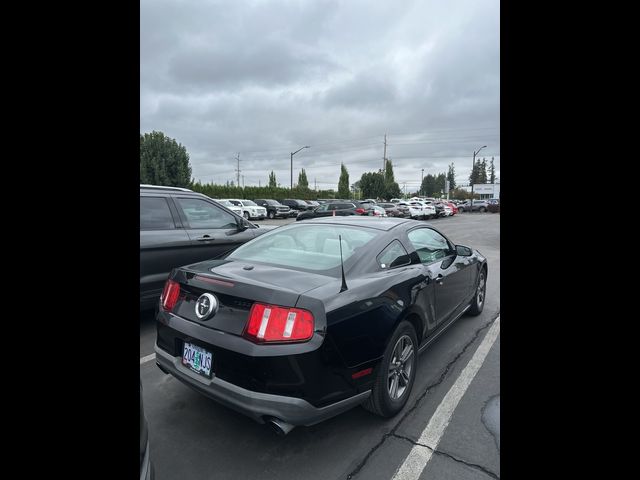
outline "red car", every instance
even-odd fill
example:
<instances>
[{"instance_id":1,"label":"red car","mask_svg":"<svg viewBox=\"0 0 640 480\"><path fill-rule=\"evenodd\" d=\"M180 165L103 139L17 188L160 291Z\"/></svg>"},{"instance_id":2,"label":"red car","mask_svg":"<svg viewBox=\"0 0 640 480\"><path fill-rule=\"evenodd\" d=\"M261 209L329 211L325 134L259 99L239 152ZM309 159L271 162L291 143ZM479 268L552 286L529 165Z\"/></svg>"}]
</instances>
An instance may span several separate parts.
<instances>
[{"instance_id":1,"label":"red car","mask_svg":"<svg viewBox=\"0 0 640 480\"><path fill-rule=\"evenodd\" d=\"M452 208L452 216L458 213L458 207L452 202L442 202Z\"/></svg>"}]
</instances>

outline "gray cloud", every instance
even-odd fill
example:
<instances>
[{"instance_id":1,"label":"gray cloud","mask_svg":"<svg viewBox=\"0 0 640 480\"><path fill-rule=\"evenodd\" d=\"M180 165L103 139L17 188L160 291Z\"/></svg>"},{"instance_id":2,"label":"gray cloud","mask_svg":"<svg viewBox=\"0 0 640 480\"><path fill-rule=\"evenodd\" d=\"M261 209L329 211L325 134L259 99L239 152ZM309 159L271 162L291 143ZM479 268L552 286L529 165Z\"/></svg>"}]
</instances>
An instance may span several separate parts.
<instances>
[{"instance_id":1,"label":"gray cloud","mask_svg":"<svg viewBox=\"0 0 640 480\"><path fill-rule=\"evenodd\" d=\"M283 186L289 184L289 153L304 145L312 145L294 158L294 181L303 166L312 182L315 177L319 188L337 188L340 161L346 163L352 183L363 173L382 166L384 132L388 132L388 156L393 160L396 179L415 191L423 167L426 173L439 173L454 161L458 182L464 182L470 170L473 150L486 143L485 156L494 156L499 173L500 161L499 1L494 0L410 1L400 2L283 0L226 2L141 0L141 119L141 133L159 129L188 147L195 179L220 183L234 178L234 155L239 151L246 184L264 184L272 168Z\"/></svg>"}]
</instances>

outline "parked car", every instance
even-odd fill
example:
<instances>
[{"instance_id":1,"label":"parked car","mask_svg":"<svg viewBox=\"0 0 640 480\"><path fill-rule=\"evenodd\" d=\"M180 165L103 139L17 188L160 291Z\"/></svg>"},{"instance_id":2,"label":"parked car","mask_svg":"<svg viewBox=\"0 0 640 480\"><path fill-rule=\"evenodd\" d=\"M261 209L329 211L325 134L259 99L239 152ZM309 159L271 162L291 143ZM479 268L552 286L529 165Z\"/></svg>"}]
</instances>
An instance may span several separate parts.
<instances>
[{"instance_id":1,"label":"parked car","mask_svg":"<svg viewBox=\"0 0 640 480\"><path fill-rule=\"evenodd\" d=\"M388 216L393 217L408 217L409 213L408 208L394 203L380 203L379 206L383 208Z\"/></svg>"},{"instance_id":2,"label":"parked car","mask_svg":"<svg viewBox=\"0 0 640 480\"><path fill-rule=\"evenodd\" d=\"M284 434L296 426L311 426L358 405L387 419L401 412L408 400L418 371L418 354L465 312L476 315L483 311L486 293L487 261L477 250L456 244L432 227L409 219L338 216L293 223L273 230L239 247L227 257L175 269L166 284L157 320L156 363L163 372L171 374L195 390Z\"/></svg>"},{"instance_id":3,"label":"parked car","mask_svg":"<svg viewBox=\"0 0 640 480\"><path fill-rule=\"evenodd\" d=\"M452 209L447 202L439 201L434 204L437 214L437 216L441 217L450 216L454 213Z\"/></svg>"},{"instance_id":4,"label":"parked car","mask_svg":"<svg viewBox=\"0 0 640 480\"><path fill-rule=\"evenodd\" d=\"M142 384L140 379L140 480L154 480L154 470L153 465L150 459L150 455L148 435L148 423L144 414L142 391Z\"/></svg>"},{"instance_id":5,"label":"parked car","mask_svg":"<svg viewBox=\"0 0 640 480\"><path fill-rule=\"evenodd\" d=\"M397 207L401 208L403 207L407 209L409 214L409 218L415 219L419 219L422 218L422 206L420 205L413 205L409 202L399 202Z\"/></svg>"},{"instance_id":6,"label":"parked car","mask_svg":"<svg viewBox=\"0 0 640 480\"><path fill-rule=\"evenodd\" d=\"M454 202L450 201L446 202L443 202L451 208L452 212L451 214L452 216L457 214L458 212L458 208Z\"/></svg>"},{"instance_id":7,"label":"parked car","mask_svg":"<svg viewBox=\"0 0 640 480\"><path fill-rule=\"evenodd\" d=\"M488 211L492 213L500 213L500 200L494 199L492 199L488 201L487 210Z\"/></svg>"},{"instance_id":8,"label":"parked car","mask_svg":"<svg viewBox=\"0 0 640 480\"><path fill-rule=\"evenodd\" d=\"M299 213L295 220L298 221L321 217L336 216L361 215L365 214L365 209L358 207L354 202L333 202L318 206L313 210L309 210Z\"/></svg>"},{"instance_id":9,"label":"parked car","mask_svg":"<svg viewBox=\"0 0 640 480\"><path fill-rule=\"evenodd\" d=\"M144 309L156 307L165 282L173 268L210 259L227 252L274 227L267 226L260 228L234 213L218 201L187 189L172 187L148 186L140 185L140 308Z\"/></svg>"},{"instance_id":10,"label":"parked car","mask_svg":"<svg viewBox=\"0 0 640 480\"><path fill-rule=\"evenodd\" d=\"M243 216L243 212L242 208L235 205L230 202L231 201L225 200L216 200L216 201L230 210L240 216Z\"/></svg>"},{"instance_id":11,"label":"parked car","mask_svg":"<svg viewBox=\"0 0 640 480\"><path fill-rule=\"evenodd\" d=\"M291 210L289 206L283 205L279 202L275 200L271 199L255 199L254 201L257 205L265 208L267 212L267 218L273 219L277 217L286 218L290 216Z\"/></svg>"},{"instance_id":12,"label":"parked car","mask_svg":"<svg viewBox=\"0 0 640 480\"><path fill-rule=\"evenodd\" d=\"M375 216L382 217L386 217L388 216L385 209L379 205L375 205L374 207L373 205L373 215Z\"/></svg>"},{"instance_id":13,"label":"parked car","mask_svg":"<svg viewBox=\"0 0 640 480\"><path fill-rule=\"evenodd\" d=\"M458 205L458 209L460 212L471 211L475 212L476 211L483 212L487 211L488 204L486 200L477 200L473 199L473 207L471 207L471 202L468 200L462 204Z\"/></svg>"},{"instance_id":14,"label":"parked car","mask_svg":"<svg viewBox=\"0 0 640 480\"><path fill-rule=\"evenodd\" d=\"M266 208L259 206L251 200L237 199L224 199L241 208L242 209L244 218L248 220L260 219L265 219L267 215L267 211Z\"/></svg>"},{"instance_id":15,"label":"parked car","mask_svg":"<svg viewBox=\"0 0 640 480\"><path fill-rule=\"evenodd\" d=\"M398 203L402 201L402 199L392 198L390 201L390 203Z\"/></svg>"},{"instance_id":16,"label":"parked car","mask_svg":"<svg viewBox=\"0 0 640 480\"><path fill-rule=\"evenodd\" d=\"M305 200L306 203L310 205L314 208L315 208L320 205L320 203L316 201L312 200Z\"/></svg>"},{"instance_id":17,"label":"parked car","mask_svg":"<svg viewBox=\"0 0 640 480\"><path fill-rule=\"evenodd\" d=\"M419 201L412 201L408 203L420 210L419 218L424 219L429 219L434 218L438 216L436 207L429 202Z\"/></svg>"},{"instance_id":18,"label":"parked car","mask_svg":"<svg viewBox=\"0 0 640 480\"><path fill-rule=\"evenodd\" d=\"M283 199L281 203L288 206L297 213L312 209L314 208L305 202L305 201L297 199Z\"/></svg>"}]
</instances>

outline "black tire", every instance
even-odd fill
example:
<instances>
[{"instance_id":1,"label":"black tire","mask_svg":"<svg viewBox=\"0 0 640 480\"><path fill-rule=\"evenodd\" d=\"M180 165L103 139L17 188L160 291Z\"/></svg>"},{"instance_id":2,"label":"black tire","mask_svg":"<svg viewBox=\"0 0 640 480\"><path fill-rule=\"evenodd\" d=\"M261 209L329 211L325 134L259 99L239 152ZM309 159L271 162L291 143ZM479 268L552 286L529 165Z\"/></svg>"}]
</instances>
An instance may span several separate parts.
<instances>
[{"instance_id":1,"label":"black tire","mask_svg":"<svg viewBox=\"0 0 640 480\"><path fill-rule=\"evenodd\" d=\"M276 215L275 216L275 212L271 211L269 211L268 214L268 218L270 219L274 219Z\"/></svg>"},{"instance_id":2,"label":"black tire","mask_svg":"<svg viewBox=\"0 0 640 480\"><path fill-rule=\"evenodd\" d=\"M482 213L486 212L486 208L484 207L480 207L479 210L480 213Z\"/></svg>"},{"instance_id":3,"label":"black tire","mask_svg":"<svg viewBox=\"0 0 640 480\"><path fill-rule=\"evenodd\" d=\"M250 217L248 212L244 211L243 213L243 217L248 220L249 220Z\"/></svg>"},{"instance_id":4,"label":"black tire","mask_svg":"<svg viewBox=\"0 0 640 480\"><path fill-rule=\"evenodd\" d=\"M377 415L387 418L392 417L402 410L406 404L410 395L415 380L417 367L417 348L418 344L415 330L411 323L405 320L400 323L394 332L385 350L383 358L378 367L371 394L363 404L365 409ZM398 365L390 375L391 362L396 359L397 346L402 339L405 349L411 341L412 350L405 360ZM400 395L394 400L391 396L390 389L394 386L395 381L395 392ZM408 382L403 379L408 377Z\"/></svg>"},{"instance_id":5,"label":"black tire","mask_svg":"<svg viewBox=\"0 0 640 480\"><path fill-rule=\"evenodd\" d=\"M460 207L458 207L458 213L462 213L464 212L464 208Z\"/></svg>"},{"instance_id":6,"label":"black tire","mask_svg":"<svg viewBox=\"0 0 640 480\"><path fill-rule=\"evenodd\" d=\"M482 268L480 272L479 277L478 284L476 288L476 292L470 303L470 307L467 311L468 314L472 316L476 316L480 314L483 310L486 298L486 282L487 272L485 268Z\"/></svg>"}]
</instances>

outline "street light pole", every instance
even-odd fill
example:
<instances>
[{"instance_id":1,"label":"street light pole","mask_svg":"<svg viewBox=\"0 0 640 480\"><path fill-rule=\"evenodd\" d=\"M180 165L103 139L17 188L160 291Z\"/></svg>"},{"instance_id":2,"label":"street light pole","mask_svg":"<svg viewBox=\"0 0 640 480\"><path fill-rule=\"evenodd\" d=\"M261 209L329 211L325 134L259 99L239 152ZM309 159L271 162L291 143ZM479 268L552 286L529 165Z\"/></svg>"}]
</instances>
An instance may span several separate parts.
<instances>
[{"instance_id":1,"label":"street light pole","mask_svg":"<svg viewBox=\"0 0 640 480\"><path fill-rule=\"evenodd\" d=\"M423 187L423 182L424 172L424 168L420 171L422 171L421 176L421 181L420 194L422 197L423 193L422 189Z\"/></svg>"},{"instance_id":2,"label":"street light pole","mask_svg":"<svg viewBox=\"0 0 640 480\"><path fill-rule=\"evenodd\" d=\"M471 194L470 213L474 212L473 211L473 203L474 189L474 185L473 170L475 167L475 158L478 153L484 148L486 148L486 145L481 147L476 151L474 151L473 155L473 159L471 176L470 181L471 179Z\"/></svg>"},{"instance_id":3,"label":"street light pole","mask_svg":"<svg viewBox=\"0 0 640 480\"><path fill-rule=\"evenodd\" d=\"M291 191L293 188L293 156L297 153L303 149L307 148L311 148L309 146L306 146L302 147L295 152L291 152L291 187L290 185Z\"/></svg>"}]
</instances>

